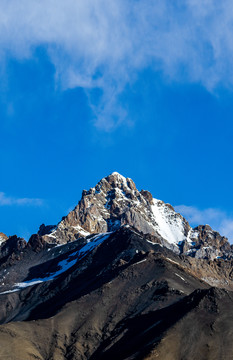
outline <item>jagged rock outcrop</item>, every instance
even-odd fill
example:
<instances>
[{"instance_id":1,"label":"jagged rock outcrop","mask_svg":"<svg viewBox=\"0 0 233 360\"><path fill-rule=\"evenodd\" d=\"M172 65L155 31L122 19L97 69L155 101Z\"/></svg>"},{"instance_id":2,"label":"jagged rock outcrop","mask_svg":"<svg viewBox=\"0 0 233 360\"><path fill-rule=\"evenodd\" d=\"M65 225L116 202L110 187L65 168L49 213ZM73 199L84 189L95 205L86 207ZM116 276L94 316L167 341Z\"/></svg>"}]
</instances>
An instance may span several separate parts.
<instances>
[{"instance_id":1,"label":"jagged rock outcrop","mask_svg":"<svg viewBox=\"0 0 233 360\"><path fill-rule=\"evenodd\" d=\"M90 234L111 231L125 225L129 225L145 234L149 233L153 235L156 235L171 244L177 243L185 239L188 233L191 228L186 220L180 214L176 213L172 206L161 201L154 199L149 191L142 190L138 191L133 181L117 173L113 173L100 181L96 186L88 191L84 190L81 199L76 208L63 218L56 228L42 226L43 234L40 227L39 234L44 236L47 242L51 242L65 243ZM50 230L45 234L46 229Z\"/></svg>"},{"instance_id":2,"label":"jagged rock outcrop","mask_svg":"<svg viewBox=\"0 0 233 360\"><path fill-rule=\"evenodd\" d=\"M153 216L151 211L149 211L153 201L152 195L147 191L138 191L134 183L131 179L124 177L117 173L113 173L100 181L96 186L88 191L84 190L80 201L76 208L63 218L54 231L49 231L45 238L49 242L57 241L63 243L77 239L78 237L87 236L90 234L112 231L126 224L133 226L144 233L151 233L155 235L156 231L150 222L153 222Z\"/></svg>"},{"instance_id":3,"label":"jagged rock outcrop","mask_svg":"<svg viewBox=\"0 0 233 360\"><path fill-rule=\"evenodd\" d=\"M216 231L215 231L208 225L200 225L193 229L196 236L192 240L191 246L189 246L182 252L187 255L192 256L197 258L212 259L220 258L225 259L229 259L233 258L233 253L232 248L226 237L222 236Z\"/></svg>"},{"instance_id":4,"label":"jagged rock outcrop","mask_svg":"<svg viewBox=\"0 0 233 360\"><path fill-rule=\"evenodd\" d=\"M45 234L50 234L52 231L56 229L56 226L52 225L47 225L47 226L44 224L42 224L39 229L38 234L40 236L47 235Z\"/></svg>"},{"instance_id":5,"label":"jagged rock outcrop","mask_svg":"<svg viewBox=\"0 0 233 360\"><path fill-rule=\"evenodd\" d=\"M227 239L211 229L208 225L203 226L201 225L193 229L182 215L176 212L172 206L160 200L154 199L149 191L144 190L138 191L134 183L131 179L129 179L115 172L104 178L94 187L88 191L84 190L81 199L75 209L65 216L57 226L49 226L41 225L38 234L42 237L45 242L63 244L92 234L113 231L123 226L130 226L144 234L150 234L156 236L160 243L173 250L174 252L187 255L198 258L206 258L210 259L219 258L232 258L233 252Z\"/></svg>"},{"instance_id":6,"label":"jagged rock outcrop","mask_svg":"<svg viewBox=\"0 0 233 360\"><path fill-rule=\"evenodd\" d=\"M27 247L32 249L36 252L40 252L43 249L48 245L46 241L43 238L43 237L38 234L33 234L30 238L28 242Z\"/></svg>"},{"instance_id":7,"label":"jagged rock outcrop","mask_svg":"<svg viewBox=\"0 0 233 360\"><path fill-rule=\"evenodd\" d=\"M8 238L4 233L0 232L0 244L1 244L7 240Z\"/></svg>"},{"instance_id":8,"label":"jagged rock outcrop","mask_svg":"<svg viewBox=\"0 0 233 360\"><path fill-rule=\"evenodd\" d=\"M12 264L16 261L20 260L21 258L21 254L23 250L27 245L27 242L22 238L20 238L15 235L11 236L1 243L0 248L0 266L7 266L8 264Z\"/></svg>"}]
</instances>

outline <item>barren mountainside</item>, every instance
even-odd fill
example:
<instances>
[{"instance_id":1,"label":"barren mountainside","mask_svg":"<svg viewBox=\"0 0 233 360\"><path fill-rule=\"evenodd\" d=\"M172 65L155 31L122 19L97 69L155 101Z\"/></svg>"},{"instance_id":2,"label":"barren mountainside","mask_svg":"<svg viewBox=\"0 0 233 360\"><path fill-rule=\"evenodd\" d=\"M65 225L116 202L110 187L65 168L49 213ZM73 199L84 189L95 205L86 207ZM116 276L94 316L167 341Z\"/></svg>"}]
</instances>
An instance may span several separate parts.
<instances>
[{"instance_id":1,"label":"barren mountainside","mask_svg":"<svg viewBox=\"0 0 233 360\"><path fill-rule=\"evenodd\" d=\"M133 181L113 172L88 191L84 190L77 206L56 225L41 225L37 234L32 235L28 242L21 238L0 234L0 358L16 360L33 359L48 360L141 359L182 360L233 359L232 335L233 329L233 255L232 248L227 239L206 225L192 228L184 217L175 211L171 205L153 198L150 192L145 190L138 191Z\"/></svg>"}]
</instances>

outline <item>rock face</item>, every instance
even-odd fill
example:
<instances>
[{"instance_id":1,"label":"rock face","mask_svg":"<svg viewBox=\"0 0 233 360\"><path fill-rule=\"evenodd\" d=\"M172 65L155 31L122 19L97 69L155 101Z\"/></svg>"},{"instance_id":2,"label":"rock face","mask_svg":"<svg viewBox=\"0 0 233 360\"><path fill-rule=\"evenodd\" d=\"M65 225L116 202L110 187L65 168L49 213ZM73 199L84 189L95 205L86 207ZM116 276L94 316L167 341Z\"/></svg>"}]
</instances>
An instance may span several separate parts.
<instances>
[{"instance_id":1,"label":"rock face","mask_svg":"<svg viewBox=\"0 0 233 360\"><path fill-rule=\"evenodd\" d=\"M6 241L8 238L4 233L0 232L0 244Z\"/></svg>"},{"instance_id":2,"label":"rock face","mask_svg":"<svg viewBox=\"0 0 233 360\"><path fill-rule=\"evenodd\" d=\"M22 238L20 238L15 235L14 236L10 236L9 238L6 237L4 241L0 244L0 267L2 266L6 267L7 264L11 264L21 259L21 253L23 250L27 245L26 241Z\"/></svg>"},{"instance_id":3,"label":"rock face","mask_svg":"<svg viewBox=\"0 0 233 360\"><path fill-rule=\"evenodd\" d=\"M46 241L50 242L54 241L64 243L75 240L79 237L87 236L94 233L99 233L116 230L123 225L131 225L138 229L144 233L150 233L155 234L156 230L153 226L153 216L151 208L153 204L152 195L147 191L138 191L134 183L131 179L122 177L119 173L114 173L103 179L95 186L88 191L84 190L80 201L76 208L65 217L63 219L54 230L45 235Z\"/></svg>"},{"instance_id":4,"label":"rock face","mask_svg":"<svg viewBox=\"0 0 233 360\"><path fill-rule=\"evenodd\" d=\"M57 226L48 226L42 225L38 233L42 237L44 242L63 244L91 234L113 231L123 226L131 226L142 233L147 234L155 235L160 243L171 249L177 253L184 254L194 257L211 259L218 258L231 258L233 255L230 245L227 239L211 229L208 225L198 227L193 229L181 214L176 212L170 204L166 204L160 200L154 199L149 191L144 190L138 191L134 183L130 178L126 178L115 172L103 179L93 188L88 191L84 190L81 199L75 209L68 214Z\"/></svg>"},{"instance_id":5,"label":"rock face","mask_svg":"<svg viewBox=\"0 0 233 360\"><path fill-rule=\"evenodd\" d=\"M233 255L232 249L226 237L222 236L217 232L212 229L209 225L201 225L195 228L194 227L194 232L197 236L193 237L193 241L191 249L187 250L185 254L198 258L212 259L217 258L232 259Z\"/></svg>"}]
</instances>

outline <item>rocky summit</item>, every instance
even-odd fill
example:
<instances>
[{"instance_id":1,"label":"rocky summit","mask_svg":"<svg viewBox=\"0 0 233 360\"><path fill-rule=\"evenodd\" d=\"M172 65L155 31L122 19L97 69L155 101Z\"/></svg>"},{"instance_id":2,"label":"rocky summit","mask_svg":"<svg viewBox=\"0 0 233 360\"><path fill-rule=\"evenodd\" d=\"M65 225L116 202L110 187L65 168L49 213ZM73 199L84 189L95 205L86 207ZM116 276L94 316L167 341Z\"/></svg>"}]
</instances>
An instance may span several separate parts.
<instances>
[{"instance_id":1,"label":"rocky summit","mask_svg":"<svg viewBox=\"0 0 233 360\"><path fill-rule=\"evenodd\" d=\"M98 182L96 186L87 191L83 191L81 199L76 207L56 225L41 225L37 234L33 234L27 242L21 238L0 233L0 359L24 360L28 359L47 360L147 359L176 360L226 360L233 358L232 334L233 330L233 250L227 238L205 225L192 228L184 217L175 211L172 206L152 197L148 190L139 191L132 180L115 172Z\"/></svg>"},{"instance_id":2,"label":"rocky summit","mask_svg":"<svg viewBox=\"0 0 233 360\"><path fill-rule=\"evenodd\" d=\"M138 191L134 183L130 178L126 178L115 172L103 179L94 187L87 191L83 191L81 199L75 209L68 214L57 226L50 226L41 225L38 233L45 242L63 244L93 234L114 231L123 226L130 226L145 234L150 234L155 236L160 243L171 249L176 253L183 254L198 258L228 258L233 256L228 240L217 232L212 230L209 225L199 226L193 229L188 223L183 216L176 212L170 204L166 204L160 200L154 199L149 191L144 190Z\"/></svg>"}]
</instances>

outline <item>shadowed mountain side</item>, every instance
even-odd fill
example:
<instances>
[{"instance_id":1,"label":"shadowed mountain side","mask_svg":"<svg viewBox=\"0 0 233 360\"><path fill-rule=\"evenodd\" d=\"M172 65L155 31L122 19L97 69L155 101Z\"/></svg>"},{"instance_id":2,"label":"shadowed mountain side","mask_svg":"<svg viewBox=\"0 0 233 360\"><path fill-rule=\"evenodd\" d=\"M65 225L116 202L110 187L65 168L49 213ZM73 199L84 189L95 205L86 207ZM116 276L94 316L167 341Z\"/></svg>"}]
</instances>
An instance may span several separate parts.
<instances>
[{"instance_id":1,"label":"shadowed mountain side","mask_svg":"<svg viewBox=\"0 0 233 360\"><path fill-rule=\"evenodd\" d=\"M145 272L145 281L149 277L150 281L161 278L169 280L168 274L171 278L171 287L174 281L181 283L181 290L188 293L205 283L185 272L183 268L178 268L179 257L174 254L169 250L157 244L152 244L140 235L127 228L123 228L112 234L111 236L99 246L69 269L51 281L42 282L37 285L27 287L20 291L12 292L0 295L1 315L1 322L25 320L28 319L37 319L52 316L63 306L68 302L72 301L99 288L119 276L125 276L130 284L130 279L139 265L144 266ZM43 261L48 252L46 251L44 257L41 257L41 262L26 271L23 266L28 266L27 262L18 262L15 266L11 268L13 275L28 272L28 276L22 281L27 281L34 278L40 272L46 274L55 271L58 263L80 246L79 244L71 243L54 249L57 254L55 258L52 248L49 253L51 257L49 261ZM182 279L184 276L188 277L184 287ZM174 267L177 274L180 274L181 278L171 272ZM142 265L138 264L134 269L134 264L143 261Z\"/></svg>"},{"instance_id":2,"label":"shadowed mountain side","mask_svg":"<svg viewBox=\"0 0 233 360\"><path fill-rule=\"evenodd\" d=\"M171 251L158 245L152 245L139 235L128 229L121 229L111 236L84 259L80 262L79 266L61 275L59 279L27 288L15 293L4 294L0 296L2 308L12 307L10 313L14 313L14 320L37 319L36 321L31 321L12 323L0 326L0 341L1 349L6 349L7 342L11 349L11 359L17 358L18 351L22 351L22 359L29 356L28 349L39 359L56 359L56 353L60 351L59 359L87 359L95 353L103 342L113 335L113 331L123 324L126 319L143 316L143 319L147 319L146 315L168 307L191 293L197 288L208 288L207 284L201 281L180 267Z\"/></svg>"},{"instance_id":3,"label":"shadowed mountain side","mask_svg":"<svg viewBox=\"0 0 233 360\"><path fill-rule=\"evenodd\" d=\"M113 301L117 296L118 290L105 287L78 300L68 304L55 316L48 319L30 322L12 323L0 326L0 340L2 355L9 356L13 360L24 358L41 359L51 359L55 360L62 359L70 360L79 359L104 359L144 359L187 360L191 359L212 360L230 360L232 352L233 312L233 295L223 290L209 289L197 290L173 304L153 310L153 307L147 307L146 300L142 301L146 294L141 297L141 304L135 303L134 293L131 294L134 301L130 301L128 296L122 296L121 288L119 294L120 304ZM166 292L160 295L160 307L162 302L162 298Z\"/></svg>"},{"instance_id":4,"label":"shadowed mountain side","mask_svg":"<svg viewBox=\"0 0 233 360\"><path fill-rule=\"evenodd\" d=\"M185 316L166 332L158 346L154 347L146 358L148 360L156 359L163 360L178 360L182 359L187 360L191 359L196 360L231 360L233 352L233 344L232 340L233 332L233 293L214 288L208 291L197 307L188 312Z\"/></svg>"},{"instance_id":5,"label":"shadowed mountain side","mask_svg":"<svg viewBox=\"0 0 233 360\"><path fill-rule=\"evenodd\" d=\"M191 328L193 323L187 324L187 319L181 319L189 313L194 311L196 314L195 324L196 322L196 332L201 330L200 326L207 327L206 323L213 321L218 311L217 298L223 298L227 293L212 288L204 290L196 290L188 296L184 298L172 305L157 311L151 312L145 315L141 315L124 319L114 330L112 336L104 342L95 353L91 356L90 360L99 359L127 359L132 357L136 359L145 357L151 349L158 345L168 330L173 328L173 325L182 321L186 324L186 331L192 332ZM199 314L204 308L207 312L205 320L201 325L202 318L197 319ZM169 358L174 359L174 353L167 347L167 354L171 353ZM177 359L183 359L185 354L181 352ZM232 305L233 298L231 296L230 301ZM188 333L183 333L185 339ZM213 335L212 332L206 335ZM190 356L186 359L194 358ZM161 359L164 359L165 353ZM155 350L154 355L155 358Z\"/></svg>"}]
</instances>

